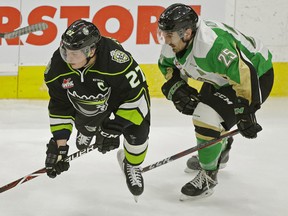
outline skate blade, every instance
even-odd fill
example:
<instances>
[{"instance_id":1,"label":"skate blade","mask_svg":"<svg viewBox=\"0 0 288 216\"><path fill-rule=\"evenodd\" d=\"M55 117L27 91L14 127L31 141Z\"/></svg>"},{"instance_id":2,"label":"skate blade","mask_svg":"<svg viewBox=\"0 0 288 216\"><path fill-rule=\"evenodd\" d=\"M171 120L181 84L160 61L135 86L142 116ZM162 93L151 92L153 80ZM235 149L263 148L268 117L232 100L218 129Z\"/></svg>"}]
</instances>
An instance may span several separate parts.
<instances>
[{"instance_id":1,"label":"skate blade","mask_svg":"<svg viewBox=\"0 0 288 216\"><path fill-rule=\"evenodd\" d=\"M196 169L191 169L187 167L184 169L185 174L186 173L193 173L200 170Z\"/></svg>"},{"instance_id":2,"label":"skate blade","mask_svg":"<svg viewBox=\"0 0 288 216\"><path fill-rule=\"evenodd\" d=\"M125 154L123 149L119 149L121 150L118 150L117 155L117 159L120 167L122 171L122 175L124 176L125 179L125 176L123 166L123 161L125 157ZM139 196L133 195L134 200L137 204L138 202L138 200Z\"/></svg>"},{"instance_id":3,"label":"skate blade","mask_svg":"<svg viewBox=\"0 0 288 216\"><path fill-rule=\"evenodd\" d=\"M183 194L182 193L179 199L180 201L195 200L201 199L207 197L211 196L214 192L214 190L212 189L210 189L206 191L202 194L197 196L190 196Z\"/></svg>"},{"instance_id":4,"label":"skate blade","mask_svg":"<svg viewBox=\"0 0 288 216\"><path fill-rule=\"evenodd\" d=\"M138 202L138 200L139 196L134 195L134 200L137 204Z\"/></svg>"},{"instance_id":5,"label":"skate blade","mask_svg":"<svg viewBox=\"0 0 288 216\"><path fill-rule=\"evenodd\" d=\"M193 172L198 171L201 169L193 169L186 167L184 170L185 173L195 173ZM224 169L227 165L227 163L220 163L219 168L220 169Z\"/></svg>"},{"instance_id":6,"label":"skate blade","mask_svg":"<svg viewBox=\"0 0 288 216\"><path fill-rule=\"evenodd\" d=\"M124 174L123 165L123 161L125 157L125 154L123 149L120 149L119 151L118 149L117 156L118 163L121 169L124 176L126 176Z\"/></svg>"},{"instance_id":7,"label":"skate blade","mask_svg":"<svg viewBox=\"0 0 288 216\"><path fill-rule=\"evenodd\" d=\"M227 165L227 163L220 163L219 168L220 169L224 169Z\"/></svg>"}]
</instances>

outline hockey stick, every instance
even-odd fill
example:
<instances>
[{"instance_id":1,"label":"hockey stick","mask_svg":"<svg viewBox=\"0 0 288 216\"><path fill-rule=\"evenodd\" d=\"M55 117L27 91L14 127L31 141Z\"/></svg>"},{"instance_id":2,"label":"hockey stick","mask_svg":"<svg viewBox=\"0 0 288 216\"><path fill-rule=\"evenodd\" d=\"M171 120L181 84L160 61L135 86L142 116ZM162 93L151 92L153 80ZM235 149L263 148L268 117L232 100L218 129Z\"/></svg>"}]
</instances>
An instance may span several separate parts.
<instances>
[{"instance_id":1,"label":"hockey stick","mask_svg":"<svg viewBox=\"0 0 288 216\"><path fill-rule=\"evenodd\" d=\"M204 143L199 146L196 146L174 155L169 157L150 165L143 168L142 167L142 172L146 172L153 169L173 161L189 154L194 152L212 145L218 142L222 139L224 138L233 136L239 133L239 131L238 130L234 130L223 135L218 138L208 141ZM42 168L28 175L18 179L0 188L0 193L4 192L24 183L33 179L41 175L42 174L46 173L46 169ZM94 144L80 151L78 151L68 156L64 159L65 162L69 162L89 152L94 150L98 147L97 144Z\"/></svg>"},{"instance_id":2,"label":"hockey stick","mask_svg":"<svg viewBox=\"0 0 288 216\"><path fill-rule=\"evenodd\" d=\"M41 175L42 174L46 173L46 169L44 168L42 168L28 175L18 179L0 188L0 193L4 192L13 188L17 186L35 178ZM63 159L65 162L69 162L85 154L94 150L99 146L95 143L84 149L76 152L70 155Z\"/></svg>"},{"instance_id":3,"label":"hockey stick","mask_svg":"<svg viewBox=\"0 0 288 216\"><path fill-rule=\"evenodd\" d=\"M212 145L215 144L224 138L232 137L233 136L239 133L239 131L240 130L236 129L225 134L220 136L220 137L206 142L188 149L184 151L178 153L172 156L166 158L162 160L152 164L143 168L142 169L142 173L143 173L158 167L173 161L189 154L197 151Z\"/></svg>"},{"instance_id":4,"label":"hockey stick","mask_svg":"<svg viewBox=\"0 0 288 216\"><path fill-rule=\"evenodd\" d=\"M4 33L0 33L0 38L9 39L15 38L25 34L28 34L36 31L40 31L44 30L48 28L48 25L46 23L42 22L40 23L39 23L27 26L11 32Z\"/></svg>"}]
</instances>

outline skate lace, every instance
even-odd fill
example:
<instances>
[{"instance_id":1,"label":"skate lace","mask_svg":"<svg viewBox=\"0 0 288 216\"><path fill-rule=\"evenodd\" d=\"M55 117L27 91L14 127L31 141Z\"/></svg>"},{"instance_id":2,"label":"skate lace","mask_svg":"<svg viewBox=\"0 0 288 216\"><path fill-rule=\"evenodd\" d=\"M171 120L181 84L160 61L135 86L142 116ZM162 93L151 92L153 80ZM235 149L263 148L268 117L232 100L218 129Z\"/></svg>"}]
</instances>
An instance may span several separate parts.
<instances>
[{"instance_id":1,"label":"skate lace","mask_svg":"<svg viewBox=\"0 0 288 216\"><path fill-rule=\"evenodd\" d=\"M127 167L127 175L132 186L136 185L140 187L142 187L141 174L140 168L138 167L133 166L127 163L126 165Z\"/></svg>"},{"instance_id":2,"label":"skate lace","mask_svg":"<svg viewBox=\"0 0 288 216\"><path fill-rule=\"evenodd\" d=\"M210 181L213 185L214 184L217 182L215 181L209 176L207 174L205 170L201 170L197 175L191 182L190 180L190 184L191 184L196 188L202 189L204 184L204 182L205 182L209 190L209 183Z\"/></svg>"},{"instance_id":3,"label":"skate lace","mask_svg":"<svg viewBox=\"0 0 288 216\"><path fill-rule=\"evenodd\" d=\"M80 133L77 137L77 140L80 145L89 145L90 143L91 137L84 136L84 135Z\"/></svg>"}]
</instances>

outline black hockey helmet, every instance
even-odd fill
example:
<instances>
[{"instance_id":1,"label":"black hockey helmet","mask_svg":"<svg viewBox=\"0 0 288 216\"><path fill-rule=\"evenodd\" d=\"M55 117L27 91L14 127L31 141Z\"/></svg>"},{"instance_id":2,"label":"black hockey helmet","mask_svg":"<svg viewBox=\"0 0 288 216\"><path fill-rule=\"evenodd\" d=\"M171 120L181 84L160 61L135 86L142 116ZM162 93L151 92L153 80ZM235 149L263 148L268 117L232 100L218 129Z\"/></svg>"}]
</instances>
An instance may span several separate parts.
<instances>
[{"instance_id":1,"label":"black hockey helmet","mask_svg":"<svg viewBox=\"0 0 288 216\"><path fill-rule=\"evenodd\" d=\"M190 6L179 3L176 3L171 5L163 11L158 20L158 25L159 29L163 31L170 32L179 31L183 29L185 30L189 28L191 28L193 32L194 31L198 28L196 27L198 20L198 16L196 13Z\"/></svg>"},{"instance_id":2,"label":"black hockey helmet","mask_svg":"<svg viewBox=\"0 0 288 216\"><path fill-rule=\"evenodd\" d=\"M101 37L100 31L98 29L93 23L83 20L79 19L81 20L77 20L70 25L63 34L61 39L61 45L70 50L78 50L86 47L90 47L90 48L94 47L96 48L98 42L100 41Z\"/></svg>"}]
</instances>

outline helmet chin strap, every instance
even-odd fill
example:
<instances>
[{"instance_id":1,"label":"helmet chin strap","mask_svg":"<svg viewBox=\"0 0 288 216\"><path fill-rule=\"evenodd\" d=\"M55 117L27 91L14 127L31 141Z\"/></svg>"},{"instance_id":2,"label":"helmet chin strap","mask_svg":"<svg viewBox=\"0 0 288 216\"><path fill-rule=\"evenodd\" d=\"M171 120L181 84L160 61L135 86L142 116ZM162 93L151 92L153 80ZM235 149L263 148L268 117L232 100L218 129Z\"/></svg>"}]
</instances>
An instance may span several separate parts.
<instances>
[{"instance_id":1,"label":"helmet chin strap","mask_svg":"<svg viewBox=\"0 0 288 216\"><path fill-rule=\"evenodd\" d=\"M194 38L194 36L192 36L190 40L185 41L183 37L181 39L184 44L185 42L185 45L183 49L177 53L176 52L176 56L180 58L184 55L186 51L188 46L189 46L190 42L191 44Z\"/></svg>"},{"instance_id":2,"label":"helmet chin strap","mask_svg":"<svg viewBox=\"0 0 288 216\"><path fill-rule=\"evenodd\" d=\"M183 37L182 40L185 44L185 48L184 46L183 50L186 50L190 42L193 38L189 39L191 40L185 41L184 41Z\"/></svg>"},{"instance_id":3,"label":"helmet chin strap","mask_svg":"<svg viewBox=\"0 0 288 216\"><path fill-rule=\"evenodd\" d=\"M195 34L196 33L192 32L191 39L190 39L186 41L185 41L183 37L181 39L185 44L185 46L183 50L187 49L188 45L191 43L192 43L193 40L195 36Z\"/></svg>"},{"instance_id":4,"label":"helmet chin strap","mask_svg":"<svg viewBox=\"0 0 288 216\"><path fill-rule=\"evenodd\" d=\"M192 35L190 39L186 41L185 42L184 37L181 37L182 42L186 44L185 45L183 49L177 53L175 54L179 57L182 57L185 53L187 48L190 44L191 43L192 43L196 34L195 35L192 31Z\"/></svg>"},{"instance_id":5,"label":"helmet chin strap","mask_svg":"<svg viewBox=\"0 0 288 216\"><path fill-rule=\"evenodd\" d=\"M96 54L96 52L94 52L93 56L87 57L86 60L86 64L82 67L86 67L90 61Z\"/></svg>"}]
</instances>

